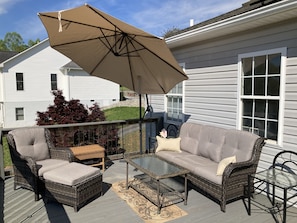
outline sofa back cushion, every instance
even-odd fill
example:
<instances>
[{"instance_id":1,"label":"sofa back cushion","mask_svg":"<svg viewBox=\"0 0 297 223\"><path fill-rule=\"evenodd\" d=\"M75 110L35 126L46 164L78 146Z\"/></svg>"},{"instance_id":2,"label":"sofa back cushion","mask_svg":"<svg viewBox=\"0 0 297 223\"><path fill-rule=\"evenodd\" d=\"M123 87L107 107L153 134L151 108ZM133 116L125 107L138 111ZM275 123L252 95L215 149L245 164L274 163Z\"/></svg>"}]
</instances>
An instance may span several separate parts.
<instances>
[{"instance_id":1,"label":"sofa back cushion","mask_svg":"<svg viewBox=\"0 0 297 223\"><path fill-rule=\"evenodd\" d=\"M225 134L226 130L218 127L210 126L203 126L200 132L199 137L198 155L208 158L218 163L221 159L221 152L225 139Z\"/></svg>"},{"instance_id":2,"label":"sofa back cushion","mask_svg":"<svg viewBox=\"0 0 297 223\"><path fill-rule=\"evenodd\" d=\"M201 129L202 127L203 129L203 125L191 123L184 123L181 127L179 137L181 138L180 147L181 145L181 150L185 151L189 153L197 155L198 153L199 136Z\"/></svg>"},{"instance_id":3,"label":"sofa back cushion","mask_svg":"<svg viewBox=\"0 0 297 223\"><path fill-rule=\"evenodd\" d=\"M222 147L222 154L221 159L222 159L236 155L236 162L248 161L250 159L252 155L255 142L255 141L260 137L256 135L245 131L235 130L227 130L225 136L225 141Z\"/></svg>"},{"instance_id":4,"label":"sofa back cushion","mask_svg":"<svg viewBox=\"0 0 297 223\"><path fill-rule=\"evenodd\" d=\"M35 127L37 128L22 128L13 130L8 133L13 136L16 146L16 148L17 152L24 156L28 156L32 158L37 161L40 160L48 159L50 157L49 152L48 146L45 137L45 132L44 128L39 128Z\"/></svg>"}]
</instances>

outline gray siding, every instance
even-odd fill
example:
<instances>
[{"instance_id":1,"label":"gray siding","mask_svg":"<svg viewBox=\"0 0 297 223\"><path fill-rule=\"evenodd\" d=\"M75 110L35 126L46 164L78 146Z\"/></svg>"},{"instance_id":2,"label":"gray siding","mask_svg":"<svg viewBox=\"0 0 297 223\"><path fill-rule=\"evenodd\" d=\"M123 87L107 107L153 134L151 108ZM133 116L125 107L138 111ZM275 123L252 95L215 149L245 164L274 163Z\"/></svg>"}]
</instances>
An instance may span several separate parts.
<instances>
[{"instance_id":1,"label":"gray siding","mask_svg":"<svg viewBox=\"0 0 297 223\"><path fill-rule=\"evenodd\" d=\"M274 24L243 32L231 34L226 36L201 42L177 48L171 49L176 58L179 63L185 63L186 72L189 77L185 84L185 113L190 116L189 121L204 123L229 128L236 128L238 120L237 116L238 84L238 54L248 53L285 47L287 48L287 56L285 94L283 142L283 148L267 143L263 150L259 166L259 170L269 167L275 154L282 149L297 150L297 63L297 19L292 19L287 21ZM152 104L155 110L164 110L163 101L163 97L157 96L152 96Z\"/></svg>"}]
</instances>

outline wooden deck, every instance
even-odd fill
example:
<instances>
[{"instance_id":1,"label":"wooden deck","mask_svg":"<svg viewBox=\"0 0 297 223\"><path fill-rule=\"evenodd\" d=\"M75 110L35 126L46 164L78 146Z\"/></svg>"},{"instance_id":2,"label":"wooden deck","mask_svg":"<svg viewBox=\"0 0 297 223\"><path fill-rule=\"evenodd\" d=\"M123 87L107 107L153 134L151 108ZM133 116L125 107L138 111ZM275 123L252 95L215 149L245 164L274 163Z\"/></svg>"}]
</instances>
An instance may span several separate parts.
<instances>
[{"instance_id":1,"label":"wooden deck","mask_svg":"<svg viewBox=\"0 0 297 223\"><path fill-rule=\"evenodd\" d=\"M36 202L34 200L34 196L33 192L23 189L13 190L13 178L7 178L4 182L0 180L0 185L1 193L0 216L6 223L23 222L21 223L32 222L61 222L65 223L70 222L74 223L79 222L89 223L94 222L121 222L134 223L142 221L134 211L110 189L112 183L125 179L126 167L126 163L122 161L114 161L106 170L103 174L104 188L104 195L98 198L80 209L76 214L72 207L62 205L53 202L45 203L42 199ZM252 207L252 216L248 216L243 200L238 200L227 205L226 213L220 212L220 206L210 199L202 195L193 189L189 189L188 206L182 203L176 204L182 209L186 211L188 215L170 222L181 223L204 222L202 223L226 222L230 223L233 222L248 223L253 222L258 223L266 223L277 222L273 217L273 215L253 204ZM297 213L296 208L291 208L287 214L287 222L291 223L296 222ZM130 176L141 173L129 167L129 171Z\"/></svg>"}]
</instances>

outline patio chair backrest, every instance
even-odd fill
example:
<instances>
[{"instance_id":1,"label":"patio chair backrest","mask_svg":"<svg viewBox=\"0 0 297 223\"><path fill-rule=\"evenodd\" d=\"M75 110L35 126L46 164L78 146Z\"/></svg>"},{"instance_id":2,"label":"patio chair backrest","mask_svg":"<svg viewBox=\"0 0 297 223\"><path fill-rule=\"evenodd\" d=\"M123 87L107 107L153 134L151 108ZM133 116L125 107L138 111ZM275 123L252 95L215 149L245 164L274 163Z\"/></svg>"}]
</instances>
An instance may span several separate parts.
<instances>
[{"instance_id":1,"label":"patio chair backrest","mask_svg":"<svg viewBox=\"0 0 297 223\"><path fill-rule=\"evenodd\" d=\"M28 156L32 158L36 161L42 160L50 158L49 150L47 142L45 136L45 128L33 127L31 128L22 128L13 130L8 133L13 136L15 143L16 149L19 154L23 156Z\"/></svg>"},{"instance_id":2,"label":"patio chair backrest","mask_svg":"<svg viewBox=\"0 0 297 223\"><path fill-rule=\"evenodd\" d=\"M284 150L276 154L276 155L273 160L272 168L277 168L293 174L297 174L297 153L293 151L285 150Z\"/></svg>"}]
</instances>

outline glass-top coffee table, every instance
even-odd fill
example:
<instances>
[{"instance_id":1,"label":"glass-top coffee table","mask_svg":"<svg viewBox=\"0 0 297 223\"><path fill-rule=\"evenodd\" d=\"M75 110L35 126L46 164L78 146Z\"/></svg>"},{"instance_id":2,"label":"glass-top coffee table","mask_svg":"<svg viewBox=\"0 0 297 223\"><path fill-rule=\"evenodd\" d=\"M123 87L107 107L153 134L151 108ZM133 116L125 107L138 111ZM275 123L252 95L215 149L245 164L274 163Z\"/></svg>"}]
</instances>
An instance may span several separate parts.
<instances>
[{"instance_id":1,"label":"glass-top coffee table","mask_svg":"<svg viewBox=\"0 0 297 223\"><path fill-rule=\"evenodd\" d=\"M180 167L179 167L164 160L160 158L153 154L143 154L145 155L132 156L125 159L127 164L126 173L126 189L131 187L149 200L158 207L158 215L160 212L162 207L168 206L174 202L180 201L184 201L185 206L187 203L188 190L187 185L187 175L190 171ZM128 170L129 164L145 174L135 176L133 180L129 182ZM151 194L148 194L146 188L148 187L152 190L156 191L156 196L152 196ZM180 176L184 177L184 182L182 185L179 180L175 179ZM145 184L145 187L142 186Z\"/></svg>"}]
</instances>

